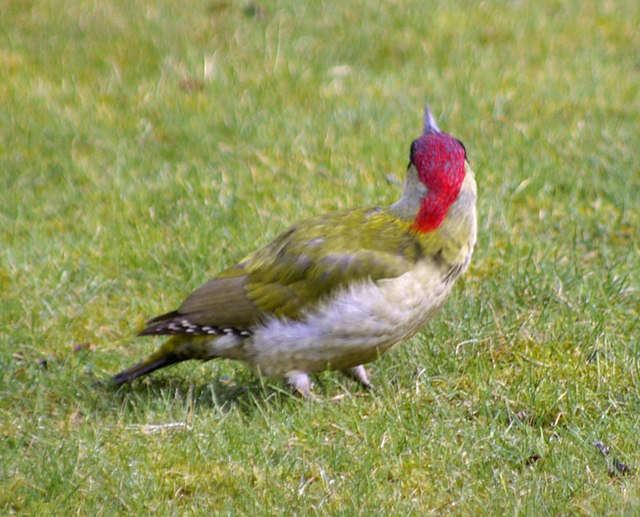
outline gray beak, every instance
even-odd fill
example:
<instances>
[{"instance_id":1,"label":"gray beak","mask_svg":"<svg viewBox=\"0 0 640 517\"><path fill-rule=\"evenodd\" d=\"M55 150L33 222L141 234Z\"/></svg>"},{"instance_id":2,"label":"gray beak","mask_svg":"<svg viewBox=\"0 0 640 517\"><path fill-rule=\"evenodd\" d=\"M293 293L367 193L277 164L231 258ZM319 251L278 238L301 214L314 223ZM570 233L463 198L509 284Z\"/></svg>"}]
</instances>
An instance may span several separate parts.
<instances>
[{"instance_id":1,"label":"gray beak","mask_svg":"<svg viewBox=\"0 0 640 517\"><path fill-rule=\"evenodd\" d=\"M424 124L423 131L423 135L431 132L440 133L440 131L428 105L425 105Z\"/></svg>"}]
</instances>

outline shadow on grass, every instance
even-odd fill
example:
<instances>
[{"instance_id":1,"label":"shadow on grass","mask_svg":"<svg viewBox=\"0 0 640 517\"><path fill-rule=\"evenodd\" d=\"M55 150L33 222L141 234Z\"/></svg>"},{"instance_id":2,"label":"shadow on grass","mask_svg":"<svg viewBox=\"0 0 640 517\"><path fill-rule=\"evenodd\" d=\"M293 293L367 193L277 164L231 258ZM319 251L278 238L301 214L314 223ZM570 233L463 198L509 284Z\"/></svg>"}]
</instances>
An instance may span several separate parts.
<instances>
[{"instance_id":1,"label":"shadow on grass","mask_svg":"<svg viewBox=\"0 0 640 517\"><path fill-rule=\"evenodd\" d=\"M156 408L163 405L168 409L172 406L197 411L206 411L213 410L225 413L237 409L247 416L252 415L256 410L263 411L267 405L272 408L284 405L293 400L299 403L302 399L275 380L258 377L249 373L240 372L237 381L222 376L207 382L201 378L193 379L171 376L146 377L118 386L109 378L96 383L103 397L107 397L120 404L123 409L137 412L145 408Z\"/></svg>"},{"instance_id":2,"label":"shadow on grass","mask_svg":"<svg viewBox=\"0 0 640 517\"><path fill-rule=\"evenodd\" d=\"M204 414L208 412L223 413L237 412L249 417L258 412L277 411L309 401L287 388L281 380L258 376L246 367L224 368L220 371L194 372L185 368L142 377L121 385L116 385L112 379L113 372L96 367L96 361L91 354L77 353L60 359L52 358L45 363L33 361L11 361L5 370L15 370L9 377L18 377L22 381L12 386L17 398L25 402L24 392L29 385L36 393L46 393L48 402L62 401L85 414L94 413L105 417L115 413L126 413L132 416L148 413L166 414L167 418L192 412ZM313 377L313 401L330 399L336 392L355 393L361 391L354 381L347 381L337 372L323 372Z\"/></svg>"},{"instance_id":3,"label":"shadow on grass","mask_svg":"<svg viewBox=\"0 0 640 517\"><path fill-rule=\"evenodd\" d=\"M100 391L100 398L112 401L104 406L113 410L114 403L120 404L121 409L134 413L138 413L149 409L170 412L176 409L205 413L211 411L226 413L236 410L249 417L255 413L274 410L279 411L288 406L321 401L330 399L336 388L339 392L365 396L370 396L371 392L334 371L323 372L313 377L313 389L311 398L306 399L286 386L283 381L259 376L248 369L240 369L232 378L221 375L213 378L202 376L183 376L167 374L140 378L118 386L113 383L110 377L94 383Z\"/></svg>"},{"instance_id":4,"label":"shadow on grass","mask_svg":"<svg viewBox=\"0 0 640 517\"><path fill-rule=\"evenodd\" d=\"M267 405L279 404L296 396L292 393L287 392L285 388L271 381L263 379L245 379L240 383L222 378L215 379L209 382L175 377L165 377L155 378L148 378L117 386L109 379L105 382L101 383L104 394L118 401L126 407L130 405L150 407L162 401L176 403L180 406L188 406L195 410L215 410L225 412L230 411L235 408L240 409L243 413L250 414L260 407Z\"/></svg>"}]
</instances>

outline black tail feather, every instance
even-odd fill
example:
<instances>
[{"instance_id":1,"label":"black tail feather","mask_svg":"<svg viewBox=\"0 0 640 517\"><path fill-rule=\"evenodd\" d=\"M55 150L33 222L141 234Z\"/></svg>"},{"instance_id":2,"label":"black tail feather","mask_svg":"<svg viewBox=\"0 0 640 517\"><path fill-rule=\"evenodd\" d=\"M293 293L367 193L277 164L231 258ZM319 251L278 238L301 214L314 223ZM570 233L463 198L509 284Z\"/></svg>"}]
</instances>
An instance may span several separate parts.
<instances>
[{"instance_id":1,"label":"black tail feather","mask_svg":"<svg viewBox=\"0 0 640 517\"><path fill-rule=\"evenodd\" d=\"M185 360L184 358L180 358L174 355L170 355L151 361L146 360L140 362L135 365L120 372L113 377L113 382L117 385L119 385L156 370Z\"/></svg>"}]
</instances>

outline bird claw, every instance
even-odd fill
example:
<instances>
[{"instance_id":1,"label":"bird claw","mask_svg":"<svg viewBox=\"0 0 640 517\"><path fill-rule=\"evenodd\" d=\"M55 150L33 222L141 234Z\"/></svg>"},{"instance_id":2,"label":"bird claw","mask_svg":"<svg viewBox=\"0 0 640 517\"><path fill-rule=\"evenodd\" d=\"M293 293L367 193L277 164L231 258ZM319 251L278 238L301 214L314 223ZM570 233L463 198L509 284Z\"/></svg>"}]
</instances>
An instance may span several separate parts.
<instances>
[{"instance_id":1,"label":"bird claw","mask_svg":"<svg viewBox=\"0 0 640 517\"><path fill-rule=\"evenodd\" d=\"M359 382L364 388L369 389L373 389L373 386L369 380L367 372L363 365L359 365L354 367L343 370L344 374Z\"/></svg>"},{"instance_id":2,"label":"bird claw","mask_svg":"<svg viewBox=\"0 0 640 517\"><path fill-rule=\"evenodd\" d=\"M285 379L285 383L304 398L308 398L311 397L311 381L307 372L295 370L286 374L284 378Z\"/></svg>"}]
</instances>

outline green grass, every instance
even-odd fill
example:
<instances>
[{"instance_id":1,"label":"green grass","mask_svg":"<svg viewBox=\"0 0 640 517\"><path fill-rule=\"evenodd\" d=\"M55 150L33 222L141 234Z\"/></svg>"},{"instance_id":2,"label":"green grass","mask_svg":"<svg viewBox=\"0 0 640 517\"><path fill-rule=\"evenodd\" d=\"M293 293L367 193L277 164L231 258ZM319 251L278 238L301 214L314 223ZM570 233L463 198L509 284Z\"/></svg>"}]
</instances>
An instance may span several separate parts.
<instances>
[{"instance_id":1,"label":"green grass","mask_svg":"<svg viewBox=\"0 0 640 517\"><path fill-rule=\"evenodd\" d=\"M50 515L318 514L631 515L640 512L640 243L640 131L640 8L638 2L386 2L195 1L71 2L7 0L0 7L0 513ZM278 382L257 378L241 364L224 361L183 364L116 391L103 382L157 346L159 341L133 338L143 319L174 308L193 288L302 217L338 209L391 203L400 193L390 175L402 180L410 143L420 132L422 107L428 100L442 128L464 141L479 183L479 240L471 266L441 314L421 334L369 366L376 391L367 394L336 373L316 377L317 402L303 401L284 392ZM612 449L606 458L593 444L600 439ZM614 459L631 467L630 476L615 468Z\"/></svg>"}]
</instances>

